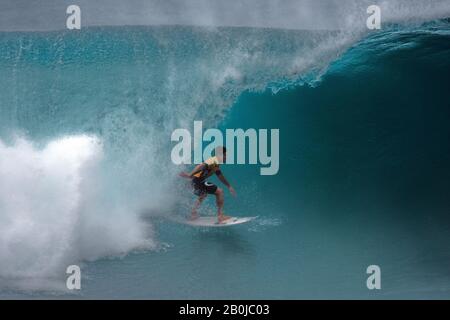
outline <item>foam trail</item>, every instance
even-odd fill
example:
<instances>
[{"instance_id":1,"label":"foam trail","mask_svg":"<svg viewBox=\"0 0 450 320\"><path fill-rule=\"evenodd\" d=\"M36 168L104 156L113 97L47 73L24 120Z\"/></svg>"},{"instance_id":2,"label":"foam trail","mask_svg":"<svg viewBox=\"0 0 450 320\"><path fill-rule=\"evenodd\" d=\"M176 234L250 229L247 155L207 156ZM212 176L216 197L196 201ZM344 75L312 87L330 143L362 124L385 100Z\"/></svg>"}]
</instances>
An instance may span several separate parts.
<instances>
[{"instance_id":1,"label":"foam trail","mask_svg":"<svg viewBox=\"0 0 450 320\"><path fill-rule=\"evenodd\" d=\"M145 227L139 220L138 216L128 211L125 206L108 206L108 202L101 202L95 199L104 188L99 171L103 153L100 141L94 137L82 135L62 138L51 142L41 150L37 149L27 140L20 138L11 146L7 146L0 139L0 287L12 285L27 289L54 287L53 283L64 276L66 267L86 259L94 259L101 256L124 253L135 248L152 247L153 243L147 238ZM64 282L58 281L59 286Z\"/></svg>"}]
</instances>

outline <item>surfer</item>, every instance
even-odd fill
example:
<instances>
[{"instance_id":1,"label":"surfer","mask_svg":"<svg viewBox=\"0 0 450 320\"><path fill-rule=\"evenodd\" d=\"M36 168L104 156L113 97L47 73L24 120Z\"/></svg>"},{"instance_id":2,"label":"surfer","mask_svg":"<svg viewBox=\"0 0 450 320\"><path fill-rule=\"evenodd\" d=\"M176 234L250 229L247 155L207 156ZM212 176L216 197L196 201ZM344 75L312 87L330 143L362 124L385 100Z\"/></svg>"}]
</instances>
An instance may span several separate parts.
<instances>
[{"instance_id":1,"label":"surfer","mask_svg":"<svg viewBox=\"0 0 450 320\"><path fill-rule=\"evenodd\" d=\"M223 211L224 199L224 190L205 180L215 173L221 182L226 185L232 195L235 196L236 192L224 176L220 169L220 163L226 163L226 147L220 146L215 148L215 156L209 158L202 163L196 166L190 174L185 172L180 173L180 176L191 179L191 184L194 190L194 194L198 196L191 213L191 219L195 219L198 218L198 209L208 194L214 194L216 197L216 202L218 210L218 220L220 224L231 217L224 215Z\"/></svg>"}]
</instances>

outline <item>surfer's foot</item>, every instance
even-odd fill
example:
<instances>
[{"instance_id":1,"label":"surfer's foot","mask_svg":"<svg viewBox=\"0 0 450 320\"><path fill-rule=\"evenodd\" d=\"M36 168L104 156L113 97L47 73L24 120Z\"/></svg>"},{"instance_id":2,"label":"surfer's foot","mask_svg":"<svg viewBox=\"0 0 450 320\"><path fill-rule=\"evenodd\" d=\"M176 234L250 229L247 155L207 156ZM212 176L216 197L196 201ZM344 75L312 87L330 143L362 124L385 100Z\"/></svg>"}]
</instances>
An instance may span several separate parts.
<instances>
[{"instance_id":1,"label":"surfer's foot","mask_svg":"<svg viewBox=\"0 0 450 320\"><path fill-rule=\"evenodd\" d=\"M222 223L227 220L231 218L230 216L227 216L223 214L219 215L218 216L218 222L221 223Z\"/></svg>"},{"instance_id":2,"label":"surfer's foot","mask_svg":"<svg viewBox=\"0 0 450 320\"><path fill-rule=\"evenodd\" d=\"M195 220L200 216L196 213L192 213L190 219L191 220Z\"/></svg>"}]
</instances>

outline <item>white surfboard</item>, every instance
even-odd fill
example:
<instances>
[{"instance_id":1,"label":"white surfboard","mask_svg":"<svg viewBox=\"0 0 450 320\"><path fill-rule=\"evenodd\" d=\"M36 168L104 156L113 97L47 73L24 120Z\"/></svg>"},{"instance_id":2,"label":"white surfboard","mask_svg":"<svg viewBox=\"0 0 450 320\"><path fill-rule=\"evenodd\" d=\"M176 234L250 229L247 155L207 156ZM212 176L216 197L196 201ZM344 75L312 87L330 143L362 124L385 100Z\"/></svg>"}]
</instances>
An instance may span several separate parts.
<instances>
[{"instance_id":1,"label":"white surfboard","mask_svg":"<svg viewBox=\"0 0 450 320\"><path fill-rule=\"evenodd\" d=\"M184 223L192 226L203 227L222 227L240 224L251 221L252 220L256 218L257 217L232 217L220 223L218 221L217 216L200 216L199 218L192 220L186 219L182 222Z\"/></svg>"}]
</instances>

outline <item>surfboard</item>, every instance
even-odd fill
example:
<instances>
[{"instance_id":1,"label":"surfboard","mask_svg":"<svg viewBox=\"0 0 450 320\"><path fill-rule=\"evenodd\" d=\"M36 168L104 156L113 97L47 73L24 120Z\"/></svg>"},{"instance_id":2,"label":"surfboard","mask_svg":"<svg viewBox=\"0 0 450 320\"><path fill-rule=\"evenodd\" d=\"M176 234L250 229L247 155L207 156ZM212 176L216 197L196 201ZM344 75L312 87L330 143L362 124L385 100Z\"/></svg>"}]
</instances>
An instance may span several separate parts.
<instances>
[{"instance_id":1,"label":"surfboard","mask_svg":"<svg viewBox=\"0 0 450 320\"><path fill-rule=\"evenodd\" d=\"M232 217L228 219L221 223L218 223L217 216L200 216L200 217L194 220L184 219L183 223L193 226L200 227L222 227L240 224L248 222L256 218L256 216L252 217Z\"/></svg>"}]
</instances>

